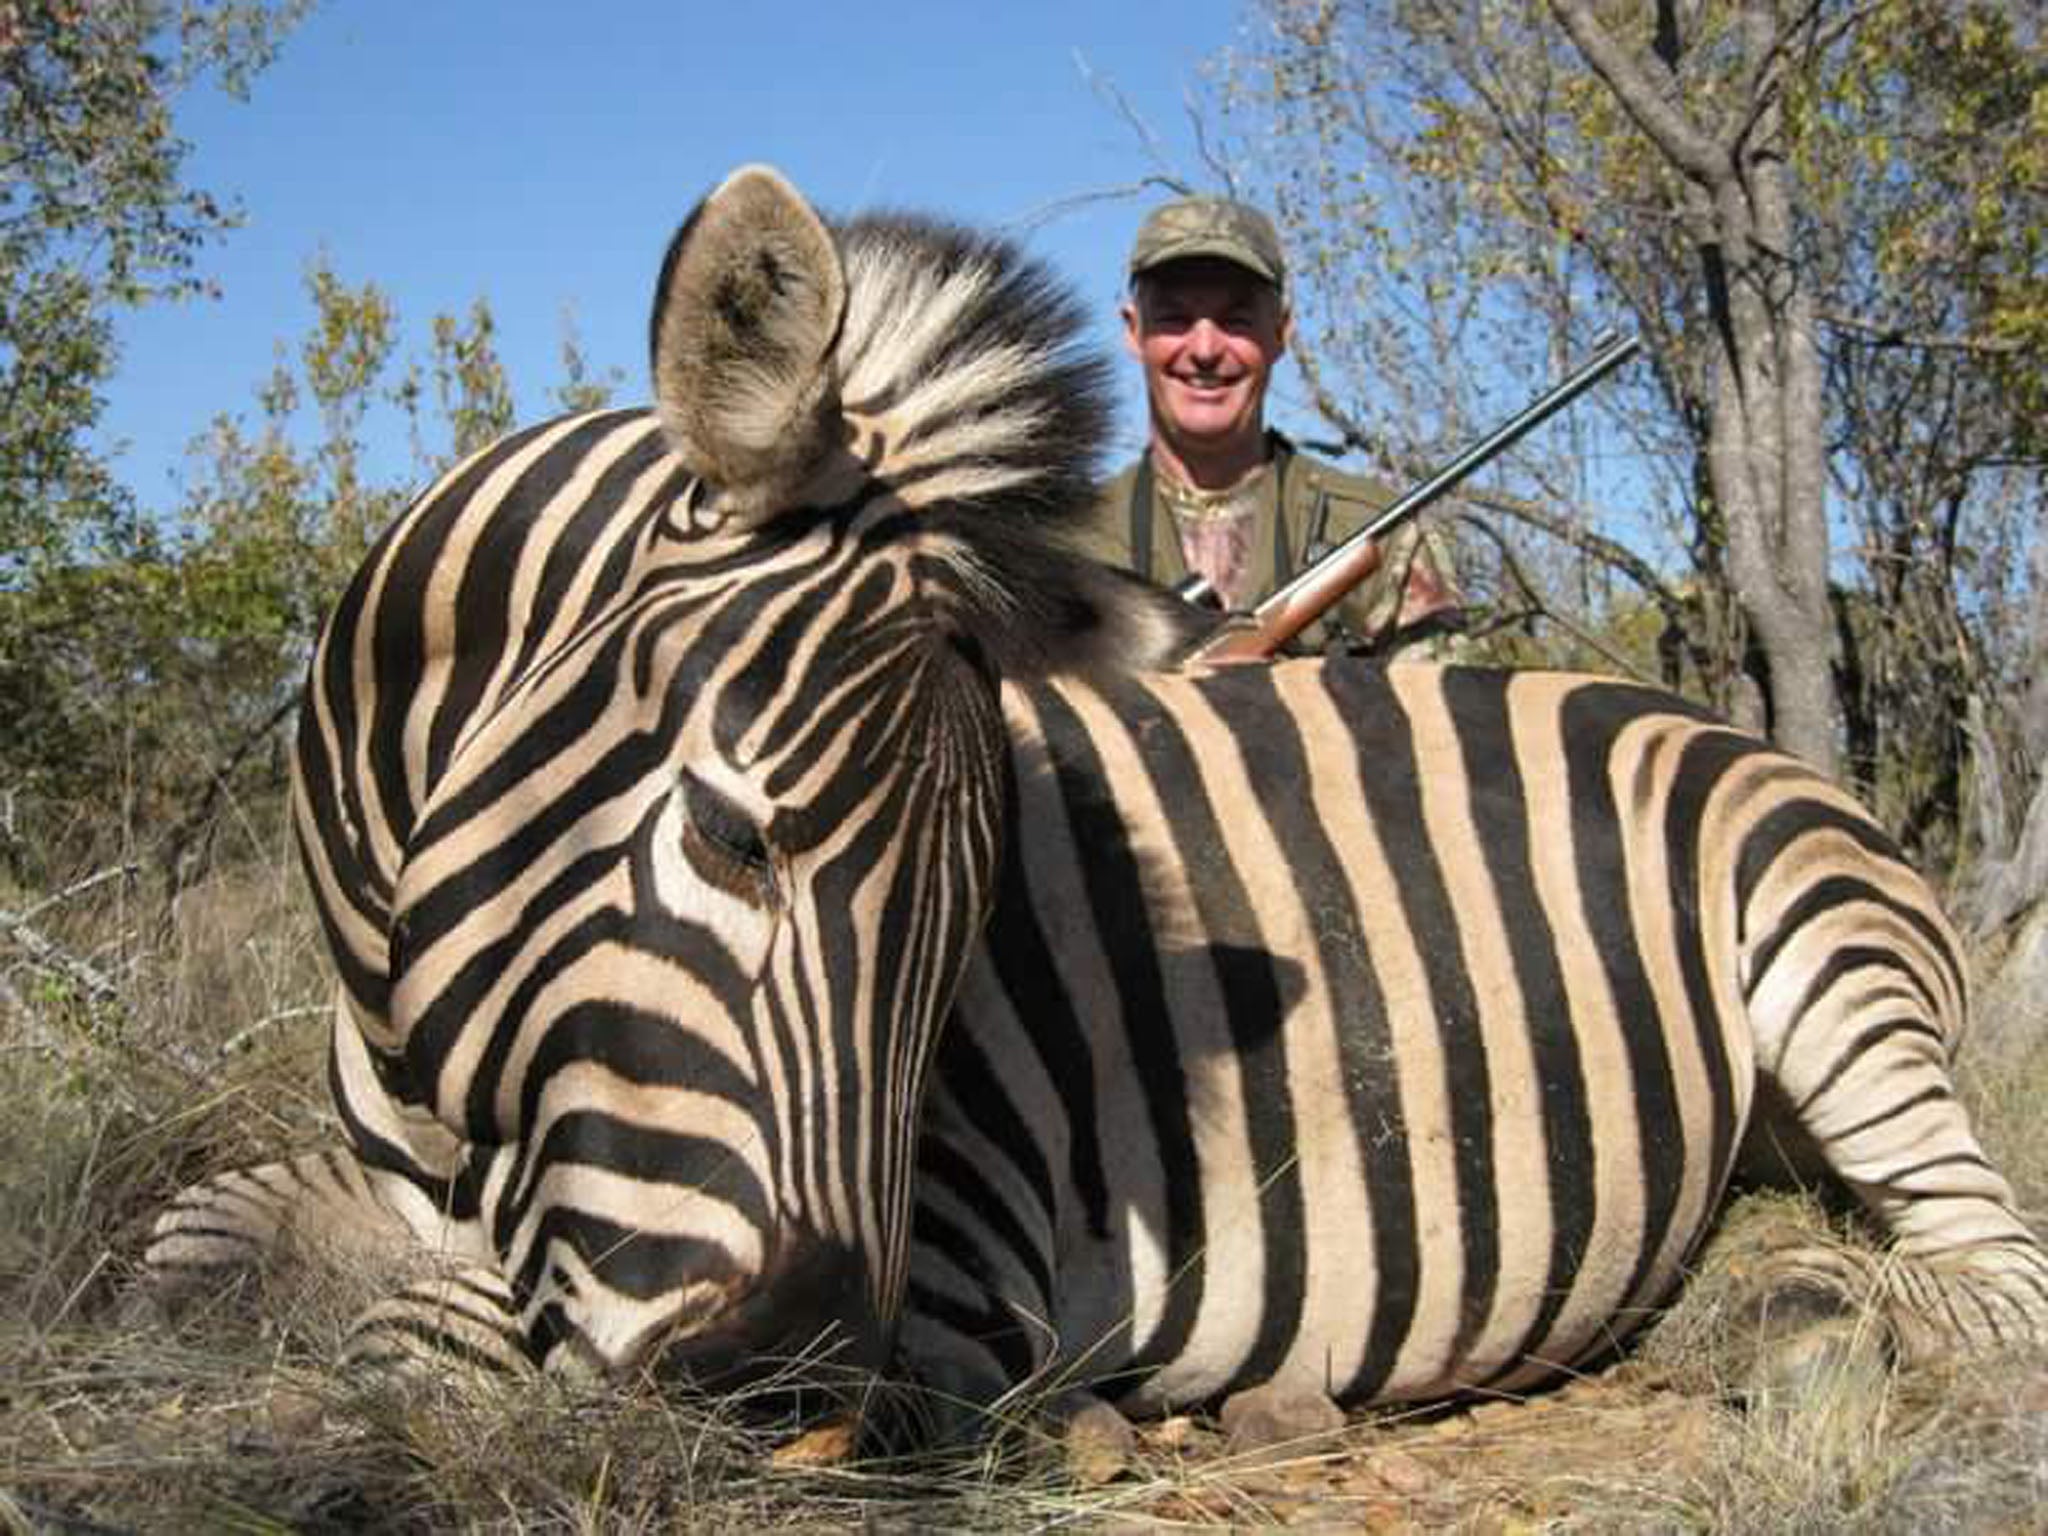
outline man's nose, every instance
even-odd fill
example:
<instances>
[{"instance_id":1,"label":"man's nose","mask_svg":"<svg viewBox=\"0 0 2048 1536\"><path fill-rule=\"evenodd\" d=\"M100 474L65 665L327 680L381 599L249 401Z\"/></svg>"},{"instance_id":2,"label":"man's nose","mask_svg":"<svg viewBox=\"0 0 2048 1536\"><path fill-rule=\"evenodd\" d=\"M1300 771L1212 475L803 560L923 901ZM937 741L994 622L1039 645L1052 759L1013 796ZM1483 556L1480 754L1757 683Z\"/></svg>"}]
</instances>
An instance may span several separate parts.
<instances>
[{"instance_id":1,"label":"man's nose","mask_svg":"<svg viewBox=\"0 0 2048 1536\"><path fill-rule=\"evenodd\" d=\"M1213 319L1205 317L1196 321L1188 333L1189 350L1198 358L1206 360L1221 357L1223 350L1224 332Z\"/></svg>"}]
</instances>

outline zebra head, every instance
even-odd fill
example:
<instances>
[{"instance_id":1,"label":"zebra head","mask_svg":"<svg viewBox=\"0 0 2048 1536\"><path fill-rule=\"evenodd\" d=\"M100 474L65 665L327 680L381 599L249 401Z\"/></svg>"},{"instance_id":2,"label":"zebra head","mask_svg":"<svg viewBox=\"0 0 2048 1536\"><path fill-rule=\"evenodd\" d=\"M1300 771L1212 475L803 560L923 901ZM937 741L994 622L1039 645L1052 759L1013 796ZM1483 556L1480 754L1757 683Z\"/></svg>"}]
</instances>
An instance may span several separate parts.
<instances>
[{"instance_id":1,"label":"zebra head","mask_svg":"<svg viewBox=\"0 0 2048 1536\"><path fill-rule=\"evenodd\" d=\"M637 475L573 466L543 476L539 446L522 471L464 481L479 522L519 517L528 568L556 563L562 613L515 616L422 804L393 903L391 1022L418 1098L481 1155L469 1183L535 1349L548 1364L617 1372L658 1360L702 1379L822 1346L863 1367L884 1357L904 1287L914 1146L925 1065L993 899L1010 771L996 689L1000 676L1159 659L1187 638L1177 604L1066 552L1054 535L1088 506L1104 416L1104 365L1080 347L1077 305L1006 243L920 219L873 217L831 228L776 173L737 172L689 215L664 260L650 329L659 436L637 415L605 429L653 447ZM521 483L586 484L536 512Z\"/></svg>"}]
</instances>

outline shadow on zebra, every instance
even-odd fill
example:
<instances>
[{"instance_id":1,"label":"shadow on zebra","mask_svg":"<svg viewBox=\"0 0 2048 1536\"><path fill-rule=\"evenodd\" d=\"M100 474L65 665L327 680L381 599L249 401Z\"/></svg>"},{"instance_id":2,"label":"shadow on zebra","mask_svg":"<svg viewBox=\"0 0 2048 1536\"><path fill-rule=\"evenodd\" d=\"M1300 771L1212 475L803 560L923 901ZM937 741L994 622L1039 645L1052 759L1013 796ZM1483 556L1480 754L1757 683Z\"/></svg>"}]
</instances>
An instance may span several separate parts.
<instances>
[{"instance_id":1,"label":"shadow on zebra","mask_svg":"<svg viewBox=\"0 0 2048 1536\"><path fill-rule=\"evenodd\" d=\"M295 748L295 826L339 977L329 1068L345 1147L194 1185L159 1219L147 1263L165 1294L205 1287L281 1246L405 1252L431 1266L365 1312L351 1347L365 1359L435 1352L602 1381L645 1373L723 1391L825 1349L838 1371L920 1384L948 1433L1025 1401L1096 1429L1191 1404L1255 1405L1281 1426L1321 1422L1343 1406L1520 1390L1601 1353L1672 1295L1746 1151L1785 1146L1858 1198L1887 1247L1790 1258L1787 1272L1877 1311L1906 1355L2041 1335L2048 1264L1957 1103L1948 1064L1967 1011L1962 959L1934 898L1871 819L1827 781L1676 698L1600 677L1326 661L1175 671L1197 615L1062 543L1092 498L1109 392L1072 297L1004 242L914 216L824 222L777 174L735 173L688 216L661 267L650 331L655 406L554 420L479 451L422 494L370 553L321 635Z\"/></svg>"}]
</instances>

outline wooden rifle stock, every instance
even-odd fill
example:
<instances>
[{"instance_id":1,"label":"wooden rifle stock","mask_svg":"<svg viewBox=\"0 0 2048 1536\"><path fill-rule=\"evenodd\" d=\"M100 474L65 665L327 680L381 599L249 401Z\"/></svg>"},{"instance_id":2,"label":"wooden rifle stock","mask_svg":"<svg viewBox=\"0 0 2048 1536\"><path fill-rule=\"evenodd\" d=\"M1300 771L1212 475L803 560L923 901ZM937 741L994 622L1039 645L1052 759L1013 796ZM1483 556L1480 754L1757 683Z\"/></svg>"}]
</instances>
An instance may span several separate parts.
<instances>
[{"instance_id":1,"label":"wooden rifle stock","mask_svg":"<svg viewBox=\"0 0 2048 1536\"><path fill-rule=\"evenodd\" d=\"M1467 476L1519 440L1639 351L1639 338L1608 333L1597 340L1595 353L1587 362L1515 416L1408 491L1371 522L1261 601L1249 614L1230 615L1182 658L1182 663L1226 664L1271 659L1287 642L1317 620L1354 587L1372 575L1383 559L1379 539L1451 490Z\"/></svg>"}]
</instances>

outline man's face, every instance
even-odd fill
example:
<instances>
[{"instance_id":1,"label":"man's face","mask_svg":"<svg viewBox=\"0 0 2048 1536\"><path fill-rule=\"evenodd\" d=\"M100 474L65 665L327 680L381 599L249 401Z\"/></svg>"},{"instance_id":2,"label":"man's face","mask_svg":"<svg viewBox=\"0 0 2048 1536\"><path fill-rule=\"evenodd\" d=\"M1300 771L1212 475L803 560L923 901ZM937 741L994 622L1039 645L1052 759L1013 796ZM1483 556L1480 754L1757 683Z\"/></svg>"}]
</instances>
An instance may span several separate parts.
<instances>
[{"instance_id":1,"label":"man's face","mask_svg":"<svg viewBox=\"0 0 2048 1536\"><path fill-rule=\"evenodd\" d=\"M1195 258L1167 264L1140 277L1132 298L1123 305L1127 345L1143 366L1154 423L1171 439L1194 446L1219 446L1263 430L1263 401L1273 366L1285 351L1289 320L1276 289L1236 264L1217 259Z\"/></svg>"}]
</instances>

